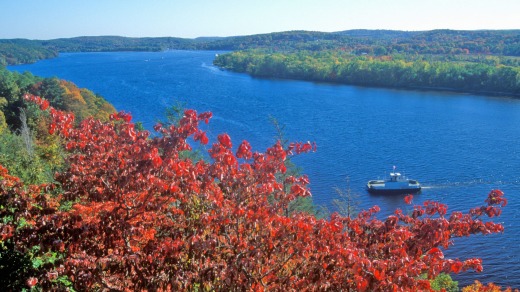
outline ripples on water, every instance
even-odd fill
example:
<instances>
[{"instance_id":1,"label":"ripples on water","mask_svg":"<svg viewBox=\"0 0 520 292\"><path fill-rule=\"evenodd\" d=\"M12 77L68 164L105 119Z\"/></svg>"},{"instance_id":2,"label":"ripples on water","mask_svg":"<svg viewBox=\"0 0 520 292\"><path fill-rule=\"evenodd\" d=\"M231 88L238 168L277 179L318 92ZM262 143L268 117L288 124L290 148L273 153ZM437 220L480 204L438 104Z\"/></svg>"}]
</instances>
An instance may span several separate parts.
<instances>
[{"instance_id":1,"label":"ripples on water","mask_svg":"<svg viewBox=\"0 0 520 292\"><path fill-rule=\"evenodd\" d=\"M520 101L515 99L432 92L405 91L356 87L293 81L257 79L241 74L226 72L211 66L215 52L170 51L159 53L96 53L62 54L59 58L28 65L9 67L13 70L28 71L41 76L55 76L75 82L79 87L86 87L105 97L119 109L131 112L137 121L142 121L149 130L157 120L164 119L164 109L180 101L200 111L213 111L214 117L207 128L212 139L222 132L228 132L236 145L246 138L256 150L262 151L273 143L276 133L270 121L270 115L286 127L286 137L293 141L317 141L318 152L296 157L295 161L309 175L315 203L328 206L337 195L333 188L346 188L348 176L350 189L359 196L360 208L365 209L377 204L382 208L378 218L389 215L397 208L408 209L400 196L375 196L367 194L364 189L367 179L382 178L395 164L399 171L420 181L425 187L421 194L415 196L414 203L419 204L426 200L438 200L448 204L450 210L466 211L482 204L491 189L500 188L506 193L509 204L497 220L505 225L505 234L454 239L454 246L446 252L447 256L464 259L468 257L481 257L484 261L484 272L480 274L464 273L453 277L463 285L471 284L474 279L506 286L520 287L520 230L518 214L520 207Z\"/></svg>"}]
</instances>

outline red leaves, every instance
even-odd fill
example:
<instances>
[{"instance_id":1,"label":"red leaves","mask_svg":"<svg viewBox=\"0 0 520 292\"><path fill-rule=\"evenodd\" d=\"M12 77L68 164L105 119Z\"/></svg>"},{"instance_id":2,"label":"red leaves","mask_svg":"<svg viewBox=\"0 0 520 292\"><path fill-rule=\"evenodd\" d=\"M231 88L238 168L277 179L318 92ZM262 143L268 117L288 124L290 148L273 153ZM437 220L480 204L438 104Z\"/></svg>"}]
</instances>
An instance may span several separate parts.
<instances>
[{"instance_id":1,"label":"red leaves","mask_svg":"<svg viewBox=\"0 0 520 292\"><path fill-rule=\"evenodd\" d=\"M477 272L482 272L483 269L482 264L482 260L480 259L470 259L463 262L463 269L468 270L468 269L472 269L476 271Z\"/></svg>"},{"instance_id":2,"label":"red leaves","mask_svg":"<svg viewBox=\"0 0 520 292\"><path fill-rule=\"evenodd\" d=\"M155 147L150 149L149 148L149 152L144 154L143 157L145 159L151 161L154 168L157 168L161 166L163 162L163 161L159 153L159 150Z\"/></svg>"},{"instance_id":3,"label":"red leaves","mask_svg":"<svg viewBox=\"0 0 520 292\"><path fill-rule=\"evenodd\" d=\"M444 256L442 252L439 248L435 247L431 249L427 252L428 255L440 258L443 258Z\"/></svg>"},{"instance_id":4,"label":"red leaves","mask_svg":"<svg viewBox=\"0 0 520 292\"><path fill-rule=\"evenodd\" d=\"M231 149L232 147L231 139L230 139L229 135L225 134L221 134L219 135L218 136L218 140L221 145L226 148Z\"/></svg>"},{"instance_id":5,"label":"red leaves","mask_svg":"<svg viewBox=\"0 0 520 292\"><path fill-rule=\"evenodd\" d=\"M356 290L359 291L366 291L368 287L368 283L367 279L363 278L359 277L356 277Z\"/></svg>"},{"instance_id":6,"label":"red leaves","mask_svg":"<svg viewBox=\"0 0 520 292\"><path fill-rule=\"evenodd\" d=\"M385 273L384 270L381 271L377 269L374 272L374 276L377 281L383 281L385 277Z\"/></svg>"},{"instance_id":7,"label":"red leaves","mask_svg":"<svg viewBox=\"0 0 520 292\"><path fill-rule=\"evenodd\" d=\"M242 158L247 160L252 158L252 156L251 145L245 139L240 145L236 153L236 157L238 158Z\"/></svg>"},{"instance_id":8,"label":"red leaves","mask_svg":"<svg viewBox=\"0 0 520 292\"><path fill-rule=\"evenodd\" d=\"M200 141L200 143L204 145L208 144L209 140L207 136L206 137L206 133L200 130L199 130L195 133L194 138L195 141Z\"/></svg>"},{"instance_id":9,"label":"red leaves","mask_svg":"<svg viewBox=\"0 0 520 292\"><path fill-rule=\"evenodd\" d=\"M132 124L127 124L121 127L121 136L125 136L132 141L135 141L137 137L137 134L134 128L134 125Z\"/></svg>"},{"instance_id":10,"label":"red leaves","mask_svg":"<svg viewBox=\"0 0 520 292\"><path fill-rule=\"evenodd\" d=\"M437 202L430 201L426 201L422 204L424 205L426 214L432 216L436 214L440 214L438 215L443 216L446 214L447 210L447 206L444 204Z\"/></svg>"},{"instance_id":11,"label":"red leaves","mask_svg":"<svg viewBox=\"0 0 520 292\"><path fill-rule=\"evenodd\" d=\"M210 112L204 112L206 113L202 113L198 115L198 119L201 120L202 120L207 124L209 123L209 119L212 117L212 113Z\"/></svg>"},{"instance_id":12,"label":"red leaves","mask_svg":"<svg viewBox=\"0 0 520 292\"><path fill-rule=\"evenodd\" d=\"M111 120L116 121L122 120L127 123L131 123L130 122L132 118L132 117L130 114L123 111L121 111L116 114L111 114L110 117Z\"/></svg>"},{"instance_id":13,"label":"red leaves","mask_svg":"<svg viewBox=\"0 0 520 292\"><path fill-rule=\"evenodd\" d=\"M162 165L162 161L161 157L157 155L157 156L152 157L152 163L155 168L157 168L161 166Z\"/></svg>"},{"instance_id":14,"label":"red leaves","mask_svg":"<svg viewBox=\"0 0 520 292\"><path fill-rule=\"evenodd\" d=\"M66 251L67 257L55 263L64 267L57 274L52 270L43 271L31 280L32 285L38 285L37 279L50 285L48 276L75 275L71 279L78 290L91 290L100 286L123 290L144 290L153 287L159 290L249 290L253 288L269 290L292 290L300 288L316 291L360 291L429 290L429 282L418 277L423 274L433 277L442 272L458 273L469 269L482 270L481 260L473 259L462 262L445 259L442 250L449 247L454 237L480 233L502 232L502 225L481 220L480 215L497 216L507 203L501 191L492 191L486 200L487 206L472 209L469 214L454 212L446 220L447 206L441 203L428 201L404 215L400 210L382 221L375 217L380 208L375 206L350 219L334 213L327 221L304 213L288 213L291 202L297 197L310 195L308 177L283 176L287 155L312 151L315 145L309 142L292 144L285 150L280 141L262 153L253 153L249 143L244 140L233 154L231 137L222 133L209 151L212 162L200 161L196 163L181 154L190 147L186 141L190 136L204 144L209 142L205 132L199 129L199 121L209 122L211 113L198 114L193 110L187 110L178 125L167 127L155 126L161 137L148 138L146 133L135 130L130 115L123 112L114 115L112 123L104 123L91 119L86 120L78 127L73 127L73 116L51 108L49 112L52 122L50 127L61 135L68 151L70 167L56 177L62 191L57 197L44 194L45 187L25 187L0 166L0 193L13 208L4 208L12 218L24 218L29 227L21 227L12 223L0 225L1 240L10 240L19 248L27 250L40 245L44 251ZM58 210L61 202L75 202L71 210L65 211ZM414 199L411 195L404 198L409 205ZM38 104L45 105L41 99L31 98Z\"/></svg>"},{"instance_id":15,"label":"red leaves","mask_svg":"<svg viewBox=\"0 0 520 292\"><path fill-rule=\"evenodd\" d=\"M162 124L158 123L153 126L154 131L159 132L161 131L163 127Z\"/></svg>"},{"instance_id":16,"label":"red leaves","mask_svg":"<svg viewBox=\"0 0 520 292\"><path fill-rule=\"evenodd\" d=\"M291 186L290 194L295 197L304 197L309 195L310 194L307 189L297 184L295 184Z\"/></svg>"},{"instance_id":17,"label":"red leaves","mask_svg":"<svg viewBox=\"0 0 520 292\"><path fill-rule=\"evenodd\" d=\"M49 101L47 100L43 100L43 101L40 105L40 109L43 110L43 111L48 109L50 105Z\"/></svg>"},{"instance_id":18,"label":"red leaves","mask_svg":"<svg viewBox=\"0 0 520 292\"><path fill-rule=\"evenodd\" d=\"M282 162L286 160L287 154L291 151L289 150L285 150L281 144L279 140L275 145L267 149L266 154L270 156L268 156L268 160L277 160Z\"/></svg>"},{"instance_id":19,"label":"red leaves","mask_svg":"<svg viewBox=\"0 0 520 292\"><path fill-rule=\"evenodd\" d=\"M399 220L396 216L390 216L386 219L385 223L385 227L389 230L396 228Z\"/></svg>"},{"instance_id":20,"label":"red leaves","mask_svg":"<svg viewBox=\"0 0 520 292\"><path fill-rule=\"evenodd\" d=\"M9 225L5 225L0 227L0 240L3 242L8 239L12 237L14 234L14 227Z\"/></svg>"},{"instance_id":21,"label":"red leaves","mask_svg":"<svg viewBox=\"0 0 520 292\"><path fill-rule=\"evenodd\" d=\"M24 97L25 100L28 101L32 102L39 106L39 108L43 111L47 110L50 106L50 104L48 100L41 98L38 96L37 96L26 94Z\"/></svg>"},{"instance_id":22,"label":"red leaves","mask_svg":"<svg viewBox=\"0 0 520 292\"><path fill-rule=\"evenodd\" d=\"M31 278L27 279L27 285L31 288L33 287L38 283L38 279L34 277L29 277Z\"/></svg>"},{"instance_id":23,"label":"red leaves","mask_svg":"<svg viewBox=\"0 0 520 292\"><path fill-rule=\"evenodd\" d=\"M224 157L223 161L225 165L230 166L235 166L237 162L235 157L232 155L228 153L224 155Z\"/></svg>"},{"instance_id":24,"label":"red leaves","mask_svg":"<svg viewBox=\"0 0 520 292\"><path fill-rule=\"evenodd\" d=\"M317 149L316 143L312 143L308 141L309 142L303 143L291 143L288 150L289 154L293 149L296 153L297 154L306 153L312 151L316 151Z\"/></svg>"},{"instance_id":25,"label":"red leaves","mask_svg":"<svg viewBox=\"0 0 520 292\"><path fill-rule=\"evenodd\" d=\"M504 194L502 191L498 190L493 190L489 193L488 197L485 202L490 206L495 205L500 205L501 207L505 207L507 204L507 199L504 198Z\"/></svg>"},{"instance_id":26,"label":"red leaves","mask_svg":"<svg viewBox=\"0 0 520 292\"><path fill-rule=\"evenodd\" d=\"M56 129L56 125L55 123L51 123L49 127L49 131L48 131L50 135L54 134Z\"/></svg>"},{"instance_id":27,"label":"red leaves","mask_svg":"<svg viewBox=\"0 0 520 292\"><path fill-rule=\"evenodd\" d=\"M491 218L496 216L500 216L502 211L501 208L507 206L507 199L503 198L504 194L501 190L493 190L488 194L488 198L484 201L487 203L487 206L482 206L478 208L474 208L470 210L470 215L478 217L484 214Z\"/></svg>"},{"instance_id":28,"label":"red leaves","mask_svg":"<svg viewBox=\"0 0 520 292\"><path fill-rule=\"evenodd\" d=\"M143 238L146 240L154 240L155 238L156 230L154 228L150 228L146 230L143 233Z\"/></svg>"},{"instance_id":29,"label":"red leaves","mask_svg":"<svg viewBox=\"0 0 520 292\"><path fill-rule=\"evenodd\" d=\"M455 261L452 265L451 263L451 270L452 272L457 274L462 270L463 264L463 263L459 261Z\"/></svg>"}]
</instances>

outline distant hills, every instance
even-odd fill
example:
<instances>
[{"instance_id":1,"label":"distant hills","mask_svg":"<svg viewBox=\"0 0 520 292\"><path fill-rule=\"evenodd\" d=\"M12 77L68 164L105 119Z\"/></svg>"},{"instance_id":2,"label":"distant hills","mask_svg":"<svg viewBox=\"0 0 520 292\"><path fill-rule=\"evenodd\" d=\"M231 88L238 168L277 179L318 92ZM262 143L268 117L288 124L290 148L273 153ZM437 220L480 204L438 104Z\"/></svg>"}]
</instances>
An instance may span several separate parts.
<instances>
[{"instance_id":1,"label":"distant hills","mask_svg":"<svg viewBox=\"0 0 520 292\"><path fill-rule=\"evenodd\" d=\"M386 55L391 53L412 54L475 54L509 56L520 56L520 30L482 30L472 31L448 30L414 31L372 30L348 30L332 33L308 31L291 31L242 36L224 37L203 37L192 39L169 37L154 37L136 38L116 36L89 36L48 40L6 39L0 40L0 64L6 65L35 62L39 60L56 57L60 52L140 51L159 51L172 49L185 50L230 50L261 49L276 52L338 50L360 54Z\"/></svg>"}]
</instances>

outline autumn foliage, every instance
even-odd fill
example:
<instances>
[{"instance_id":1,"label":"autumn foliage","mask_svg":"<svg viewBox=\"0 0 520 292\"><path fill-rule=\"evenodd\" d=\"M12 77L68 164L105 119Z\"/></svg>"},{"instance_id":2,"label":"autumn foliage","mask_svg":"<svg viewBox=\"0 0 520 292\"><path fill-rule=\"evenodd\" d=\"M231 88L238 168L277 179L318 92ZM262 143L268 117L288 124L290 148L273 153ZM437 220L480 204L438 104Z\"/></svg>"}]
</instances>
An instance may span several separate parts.
<instances>
[{"instance_id":1,"label":"autumn foliage","mask_svg":"<svg viewBox=\"0 0 520 292\"><path fill-rule=\"evenodd\" d=\"M488 283L487 285L483 285L482 283L475 279L475 283L469 286L462 288L462 292L498 292L502 291L507 292L514 292L512 291L518 292L519 290L517 289L507 288L503 290L501 287L496 285L492 283Z\"/></svg>"},{"instance_id":2,"label":"autumn foliage","mask_svg":"<svg viewBox=\"0 0 520 292\"><path fill-rule=\"evenodd\" d=\"M7 169L0 167L0 198L2 206L0 216L6 219L0 223L0 241L2 245L12 244L17 251L41 258L53 253L54 258L31 272L26 281L27 287L40 287L45 290L63 287L66 279L71 287L80 290L194 290L198 291L273 290L393 291L430 290L430 283L420 275L432 278L442 273L457 273L469 270L482 271L481 259L458 260L445 258L442 252L452 244L453 237L503 232L503 225L483 220L487 216L498 216L507 202L500 190L494 190L489 193L485 206L472 209L467 213L455 212L448 214L446 205L429 201L406 212L399 210L382 221L374 218L379 209L377 205L353 218L333 214L329 219L320 219L305 213L285 213L289 203L299 197L309 196L308 178L283 175L286 171L285 160L293 154L312 151L311 143L295 143L285 148L278 142L264 152L254 152L247 140L235 145L227 134L221 134L209 148L209 160L194 161L179 154L191 149L189 138L204 144L210 143L206 133L199 128L199 123L208 123L211 114L186 110L179 124L166 127L156 126L157 136L151 138L147 131L137 131L128 113L113 114L108 124L91 118L74 127L74 115L53 109L45 99L28 95L26 99L39 105L48 114L50 134L61 136L68 154L69 169L56 175L56 184L26 186L17 178L9 175Z\"/></svg>"}]
</instances>

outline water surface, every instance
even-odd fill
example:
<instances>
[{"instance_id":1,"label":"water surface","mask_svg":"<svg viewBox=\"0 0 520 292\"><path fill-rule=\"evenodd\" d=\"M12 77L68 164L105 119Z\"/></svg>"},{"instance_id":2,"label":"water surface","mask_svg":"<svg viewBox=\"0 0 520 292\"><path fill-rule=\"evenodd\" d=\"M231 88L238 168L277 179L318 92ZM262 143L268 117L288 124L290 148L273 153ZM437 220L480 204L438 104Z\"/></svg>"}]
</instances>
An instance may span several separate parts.
<instances>
[{"instance_id":1,"label":"water surface","mask_svg":"<svg viewBox=\"0 0 520 292\"><path fill-rule=\"evenodd\" d=\"M453 247L447 251L447 256L460 258L481 257L484 261L484 272L480 274L470 273L454 276L462 285L471 284L474 279L520 288L520 221L517 211L520 207L520 100L504 97L493 97L435 92L390 90L283 80L257 79L246 75L223 71L211 65L216 52L198 51L169 51L157 53L84 53L62 54L57 58L29 65L13 66L9 69L23 72L27 70L38 76L55 76L72 81L81 87L86 87L103 96L118 109L131 112L135 120L142 121L149 130L155 122L164 118L164 109L179 102L199 111L213 111L214 117L207 128L210 138L224 132L230 133L235 146L245 139L257 150L262 151L275 141L276 131L271 121L272 116L285 128L286 138L292 141L316 141L318 152L296 157L295 161L309 175L315 203L328 206L337 195L333 188L348 188L358 196L359 208L365 209L378 204L382 210L379 217L383 218L397 208L410 209L403 203L402 196L373 196L366 193L364 186L369 179L382 178L395 165L399 171L418 180L426 187L413 201L418 204L426 200L439 200L447 204L451 210L466 211L470 208L481 205L491 189L499 188L505 192L510 203L497 220L505 225L505 234L455 239Z\"/></svg>"}]
</instances>

